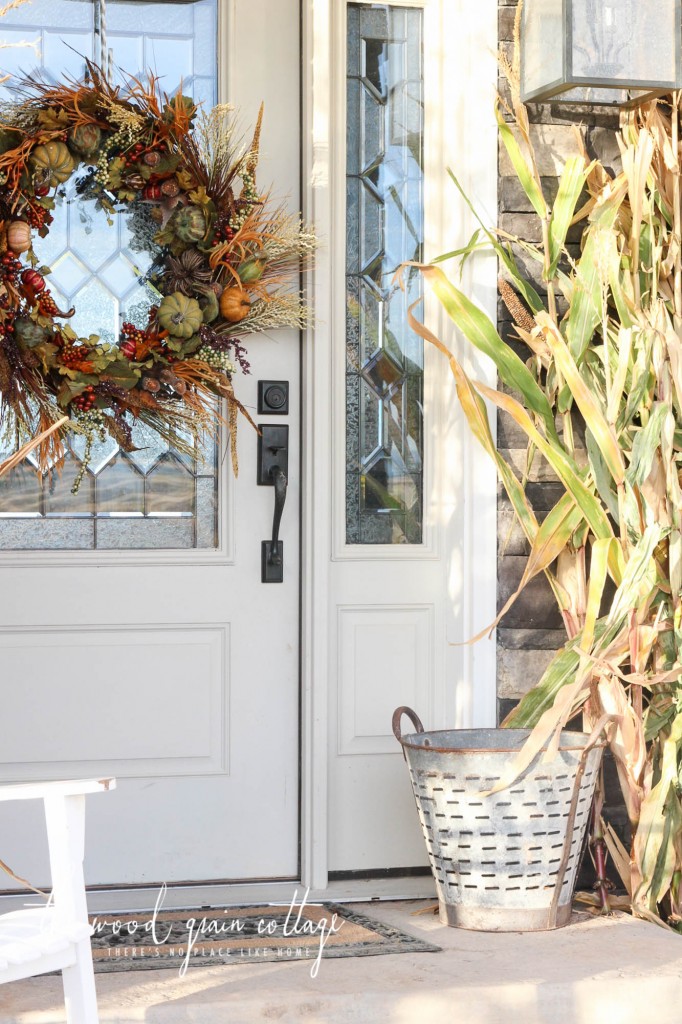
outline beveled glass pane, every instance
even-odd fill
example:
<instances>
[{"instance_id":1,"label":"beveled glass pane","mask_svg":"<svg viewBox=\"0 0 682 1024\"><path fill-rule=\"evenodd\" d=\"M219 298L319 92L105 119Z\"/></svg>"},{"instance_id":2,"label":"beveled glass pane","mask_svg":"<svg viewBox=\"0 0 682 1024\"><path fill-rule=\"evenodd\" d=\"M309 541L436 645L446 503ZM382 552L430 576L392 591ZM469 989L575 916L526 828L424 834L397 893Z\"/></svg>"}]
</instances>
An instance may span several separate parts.
<instances>
[{"instance_id":1,"label":"beveled glass pane","mask_svg":"<svg viewBox=\"0 0 682 1024\"><path fill-rule=\"evenodd\" d=\"M195 522L193 518L187 517L159 518L123 518L111 517L97 519L97 549L102 550L152 549L182 549L195 547Z\"/></svg>"},{"instance_id":2,"label":"beveled glass pane","mask_svg":"<svg viewBox=\"0 0 682 1024\"><path fill-rule=\"evenodd\" d=\"M57 549L78 550L92 549L95 545L95 517L74 518L76 517L54 518L47 521L43 518L13 518L9 517L1 521L0 532L3 550L53 550Z\"/></svg>"},{"instance_id":3,"label":"beveled glass pane","mask_svg":"<svg viewBox=\"0 0 682 1024\"><path fill-rule=\"evenodd\" d=\"M120 455L107 465L106 471L97 476L95 481L96 493L96 504L98 516L144 515L144 478L125 457Z\"/></svg>"},{"instance_id":4,"label":"beveled glass pane","mask_svg":"<svg viewBox=\"0 0 682 1024\"><path fill-rule=\"evenodd\" d=\"M383 442L383 410L381 401L373 388L363 379L360 384L360 429L359 433L360 449L360 467L369 461L382 446Z\"/></svg>"},{"instance_id":5,"label":"beveled glass pane","mask_svg":"<svg viewBox=\"0 0 682 1024\"><path fill-rule=\"evenodd\" d=\"M11 516L15 515L32 516L39 516L41 512L42 486L40 474L30 462L23 462L11 471L0 478L0 516Z\"/></svg>"},{"instance_id":6,"label":"beveled glass pane","mask_svg":"<svg viewBox=\"0 0 682 1024\"><path fill-rule=\"evenodd\" d=\"M174 452L166 441L138 422L132 430L133 452L122 453L115 441L94 439L89 466L76 497L70 493L86 449L83 436L73 436L63 472L41 477L31 467L31 458L8 477L0 478L0 549L166 548L216 547L218 502L216 446L209 443L205 458L192 459ZM56 197L54 220L47 238L34 240L39 261L53 268L48 284L59 307L77 306L70 324L81 334L99 333L105 341L116 342L123 318L143 327L158 296L142 279L158 250L151 239L158 228L146 211L117 213L111 226L104 212L78 195L73 177ZM107 40L115 65L138 77L150 70L161 76L160 89L172 93L183 79L183 90L210 107L216 102L217 34L217 0L151 3L125 0L107 5ZM66 73L79 78L84 72L84 57L100 58L99 41L94 34L94 3L71 0L43 0L9 11L3 18L3 40L44 40L40 59L29 50L3 50L3 70L19 70L57 82ZM0 98L11 98L6 86L0 85Z\"/></svg>"},{"instance_id":7,"label":"beveled glass pane","mask_svg":"<svg viewBox=\"0 0 682 1024\"><path fill-rule=\"evenodd\" d=\"M359 48L361 61L348 57L347 155L347 330L346 405L347 423L346 540L350 544L420 543L422 511L422 342L407 324L407 306L421 297L419 275L409 275L407 297L392 282L396 268L406 260L421 260L423 237L423 58L421 9L374 4L348 5L349 47Z\"/></svg>"},{"instance_id":8,"label":"beveled glass pane","mask_svg":"<svg viewBox=\"0 0 682 1024\"><path fill-rule=\"evenodd\" d=\"M59 472L54 471L50 474L46 474L44 484L44 508L46 516L92 516L94 508L94 478L89 472L85 473L79 487L77 495L72 493L72 488L77 474L80 468L80 462L72 454L67 453L63 466Z\"/></svg>"},{"instance_id":9,"label":"beveled glass pane","mask_svg":"<svg viewBox=\"0 0 682 1024\"><path fill-rule=\"evenodd\" d=\"M177 457L169 455L163 457L159 464L148 474L146 482L146 506L145 510L147 515L192 515L194 511L194 477Z\"/></svg>"}]
</instances>

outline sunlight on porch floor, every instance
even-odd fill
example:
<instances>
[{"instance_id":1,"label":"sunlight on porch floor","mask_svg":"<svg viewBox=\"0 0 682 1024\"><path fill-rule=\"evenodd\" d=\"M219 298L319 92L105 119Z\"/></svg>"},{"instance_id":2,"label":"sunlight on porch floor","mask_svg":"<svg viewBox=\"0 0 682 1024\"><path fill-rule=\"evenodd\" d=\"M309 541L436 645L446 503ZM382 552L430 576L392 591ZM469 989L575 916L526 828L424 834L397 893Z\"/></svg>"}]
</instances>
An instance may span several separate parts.
<instances>
[{"instance_id":1,"label":"sunlight on porch floor","mask_svg":"<svg viewBox=\"0 0 682 1024\"><path fill-rule=\"evenodd\" d=\"M602 1024L609 1021L628 1024L655 1017L657 1024L680 1024L682 1009L682 938L622 915L602 920L576 914L572 925L552 933L501 934L477 933L443 927L433 915L412 916L426 901L354 904L354 908L443 947L442 953L413 953L323 961L317 978L310 978L310 962L249 964L190 969L183 979L173 969L97 975L101 1024L252 1024L271 1021L287 1024L513 1024ZM0 987L0 1024L60 1024L65 1021L60 977L43 977Z\"/></svg>"}]
</instances>

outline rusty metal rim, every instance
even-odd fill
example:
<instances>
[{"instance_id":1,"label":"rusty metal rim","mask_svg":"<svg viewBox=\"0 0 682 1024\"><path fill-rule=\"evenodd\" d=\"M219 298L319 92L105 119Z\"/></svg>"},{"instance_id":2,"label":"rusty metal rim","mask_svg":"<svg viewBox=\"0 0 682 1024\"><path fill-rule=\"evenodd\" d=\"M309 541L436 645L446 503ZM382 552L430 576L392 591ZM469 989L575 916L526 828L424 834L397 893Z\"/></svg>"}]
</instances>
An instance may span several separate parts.
<instances>
[{"instance_id":1,"label":"rusty metal rim","mask_svg":"<svg viewBox=\"0 0 682 1024\"><path fill-rule=\"evenodd\" d=\"M469 748L461 747L438 747L430 745L411 743L405 738L401 738L399 742L404 747L416 750L443 753L481 754L492 753L518 753L523 747L482 748L478 747ZM587 746L559 746L557 751L576 752L583 752ZM593 745L597 747L607 747L607 741L603 740ZM544 747L537 752L543 753L548 748ZM425 737L428 733L417 734ZM587 737L589 734L581 734Z\"/></svg>"}]
</instances>

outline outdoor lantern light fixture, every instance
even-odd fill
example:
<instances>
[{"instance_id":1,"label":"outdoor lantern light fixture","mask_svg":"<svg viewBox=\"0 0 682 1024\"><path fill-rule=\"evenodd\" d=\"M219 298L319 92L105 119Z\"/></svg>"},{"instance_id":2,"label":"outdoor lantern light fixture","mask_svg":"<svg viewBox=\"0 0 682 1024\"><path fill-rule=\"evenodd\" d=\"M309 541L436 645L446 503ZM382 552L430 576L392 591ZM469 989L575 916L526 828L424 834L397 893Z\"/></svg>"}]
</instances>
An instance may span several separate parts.
<instances>
[{"instance_id":1,"label":"outdoor lantern light fixture","mask_svg":"<svg viewBox=\"0 0 682 1024\"><path fill-rule=\"evenodd\" d=\"M551 102L632 107L646 100L682 88L682 19L681 0L524 0L521 27L521 95L524 102Z\"/></svg>"}]
</instances>

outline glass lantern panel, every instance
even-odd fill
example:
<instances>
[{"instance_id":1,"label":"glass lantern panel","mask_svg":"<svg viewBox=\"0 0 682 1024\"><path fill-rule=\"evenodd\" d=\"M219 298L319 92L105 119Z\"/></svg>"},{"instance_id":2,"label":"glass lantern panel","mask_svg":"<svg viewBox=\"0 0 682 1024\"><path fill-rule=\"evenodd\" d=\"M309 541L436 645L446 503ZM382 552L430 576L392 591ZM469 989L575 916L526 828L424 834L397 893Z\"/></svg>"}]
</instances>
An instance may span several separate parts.
<instances>
[{"instance_id":1,"label":"glass lantern panel","mask_svg":"<svg viewBox=\"0 0 682 1024\"><path fill-rule=\"evenodd\" d=\"M674 83L676 78L677 34L676 0L572 0L572 81L587 79L596 84L605 79L637 84Z\"/></svg>"},{"instance_id":2,"label":"glass lantern panel","mask_svg":"<svg viewBox=\"0 0 682 1024\"><path fill-rule=\"evenodd\" d=\"M523 56L522 60L523 78L523 95L529 97L552 84L563 79L563 5L562 0L525 0L523 11Z\"/></svg>"}]
</instances>

